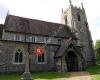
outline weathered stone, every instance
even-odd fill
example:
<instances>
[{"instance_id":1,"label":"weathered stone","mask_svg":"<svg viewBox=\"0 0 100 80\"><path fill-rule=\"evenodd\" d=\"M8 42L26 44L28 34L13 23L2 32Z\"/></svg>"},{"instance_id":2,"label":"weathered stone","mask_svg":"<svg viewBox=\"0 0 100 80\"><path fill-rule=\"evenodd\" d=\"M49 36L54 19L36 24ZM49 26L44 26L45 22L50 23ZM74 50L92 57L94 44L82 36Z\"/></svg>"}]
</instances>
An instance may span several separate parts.
<instances>
[{"instance_id":1,"label":"weathered stone","mask_svg":"<svg viewBox=\"0 0 100 80\"><path fill-rule=\"evenodd\" d=\"M7 15L7 17L4 25L0 25L0 72L24 72L23 76L23 80L26 80L25 78L29 77L27 80L31 80L31 76L29 72L30 71L59 71L59 72L63 71L68 71L69 66L71 70L71 67L73 71L76 71L85 69L85 67L89 65L93 65L95 62L95 54L93 48L91 35L90 33L86 15L85 13L85 9L83 7L82 9L80 8L75 7L71 4L69 8L65 11L62 14L61 22L62 24L54 23L43 21L25 18L12 15ZM38 60L39 60L37 55L35 51L36 47L37 49L38 47L42 47L45 50L44 61L43 63L39 63ZM30 53L29 54L29 70L25 72L23 71L27 70L25 68L26 52ZM16 63L16 62L15 58L18 62L23 61L20 63ZM19 54L20 56L16 57L16 52L18 56ZM21 54L18 53L21 51ZM62 25L64 24L68 24L66 25ZM18 58L20 57L22 58L20 59ZM70 58L73 57L72 60ZM70 55L67 54L69 53Z\"/></svg>"}]
</instances>

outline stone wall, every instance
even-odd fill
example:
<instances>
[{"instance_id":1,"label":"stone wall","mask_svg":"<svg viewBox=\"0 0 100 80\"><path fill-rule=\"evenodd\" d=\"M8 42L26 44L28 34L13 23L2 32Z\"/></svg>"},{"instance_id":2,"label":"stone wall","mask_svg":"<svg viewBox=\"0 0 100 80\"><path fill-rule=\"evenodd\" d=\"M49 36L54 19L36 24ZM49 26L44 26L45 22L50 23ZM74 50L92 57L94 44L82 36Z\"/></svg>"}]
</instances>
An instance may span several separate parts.
<instances>
[{"instance_id":1,"label":"stone wall","mask_svg":"<svg viewBox=\"0 0 100 80\"><path fill-rule=\"evenodd\" d=\"M41 44L30 44L17 42L5 41L0 41L0 72L22 72L24 71L24 67L25 63L24 65L25 61L25 52L28 51L29 51L30 55L29 54L30 62L30 71L52 71L56 70L56 66L54 60L54 53L52 51L51 46L47 46L46 49L47 50L46 53L46 62L43 64L37 64L37 58L35 53L34 55L34 47L38 45L38 46ZM22 51L23 49L24 59L22 64L18 64L14 63L14 54L16 49L19 49L19 47Z\"/></svg>"},{"instance_id":2,"label":"stone wall","mask_svg":"<svg viewBox=\"0 0 100 80\"><path fill-rule=\"evenodd\" d=\"M14 61L14 53L16 49L17 48L21 48L25 50L27 50L27 45L23 43L12 42L4 41L0 41L0 72L9 72L22 71L24 70L24 63L22 64L15 64ZM24 55L25 57L25 53L23 53ZM24 52L25 52L25 51L24 50Z\"/></svg>"},{"instance_id":3,"label":"stone wall","mask_svg":"<svg viewBox=\"0 0 100 80\"><path fill-rule=\"evenodd\" d=\"M82 50L81 48L82 51L80 52L83 54L85 61L86 66L91 65L95 63L95 54L93 48L93 42L91 37L91 33L90 32L88 23L86 15L85 10L86 9L78 7L71 5L70 5L68 9L66 9L62 15L62 23L65 24L65 18L67 18L67 25L69 25L71 29L75 34L78 39L77 42L79 43L76 45L81 46ZM80 20L78 20L79 17L77 16L80 15Z\"/></svg>"}]
</instances>

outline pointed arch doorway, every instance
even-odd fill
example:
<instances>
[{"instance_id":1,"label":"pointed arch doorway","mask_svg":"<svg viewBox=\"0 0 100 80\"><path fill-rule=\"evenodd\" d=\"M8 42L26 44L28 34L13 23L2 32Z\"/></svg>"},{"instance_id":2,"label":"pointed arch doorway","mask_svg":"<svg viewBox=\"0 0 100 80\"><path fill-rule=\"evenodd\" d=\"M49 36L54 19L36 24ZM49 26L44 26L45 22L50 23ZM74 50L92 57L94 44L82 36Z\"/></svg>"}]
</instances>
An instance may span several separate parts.
<instances>
[{"instance_id":1,"label":"pointed arch doorway","mask_svg":"<svg viewBox=\"0 0 100 80\"><path fill-rule=\"evenodd\" d=\"M74 51L68 51L66 56L65 57L65 61L67 65L67 71L69 72L73 72L78 71L78 60L77 56Z\"/></svg>"}]
</instances>

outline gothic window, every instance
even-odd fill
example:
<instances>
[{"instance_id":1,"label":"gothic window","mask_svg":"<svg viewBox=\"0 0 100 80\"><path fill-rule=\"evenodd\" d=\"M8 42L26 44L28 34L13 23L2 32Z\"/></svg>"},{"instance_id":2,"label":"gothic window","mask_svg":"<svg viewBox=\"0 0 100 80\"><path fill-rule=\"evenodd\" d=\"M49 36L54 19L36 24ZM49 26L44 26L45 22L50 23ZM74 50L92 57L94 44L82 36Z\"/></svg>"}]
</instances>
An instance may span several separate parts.
<instances>
[{"instance_id":1,"label":"gothic window","mask_svg":"<svg viewBox=\"0 0 100 80\"><path fill-rule=\"evenodd\" d=\"M78 21L81 21L81 18L79 14L76 16L78 17Z\"/></svg>"},{"instance_id":2,"label":"gothic window","mask_svg":"<svg viewBox=\"0 0 100 80\"><path fill-rule=\"evenodd\" d=\"M21 50L19 48L15 53L15 55L14 62L17 63L23 63L23 54Z\"/></svg>"}]
</instances>

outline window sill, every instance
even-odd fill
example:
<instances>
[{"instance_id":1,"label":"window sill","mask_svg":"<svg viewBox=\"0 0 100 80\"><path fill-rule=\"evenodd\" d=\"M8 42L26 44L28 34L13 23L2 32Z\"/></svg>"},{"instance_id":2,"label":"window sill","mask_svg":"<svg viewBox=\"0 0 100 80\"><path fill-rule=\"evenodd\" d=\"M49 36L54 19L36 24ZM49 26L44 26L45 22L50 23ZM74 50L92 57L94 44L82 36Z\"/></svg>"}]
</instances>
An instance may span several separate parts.
<instances>
[{"instance_id":1,"label":"window sill","mask_svg":"<svg viewBox=\"0 0 100 80\"><path fill-rule=\"evenodd\" d=\"M24 63L12 63L16 65L22 65L26 63Z\"/></svg>"},{"instance_id":2,"label":"window sill","mask_svg":"<svg viewBox=\"0 0 100 80\"><path fill-rule=\"evenodd\" d=\"M47 64L47 62L37 62L37 64Z\"/></svg>"}]
</instances>

